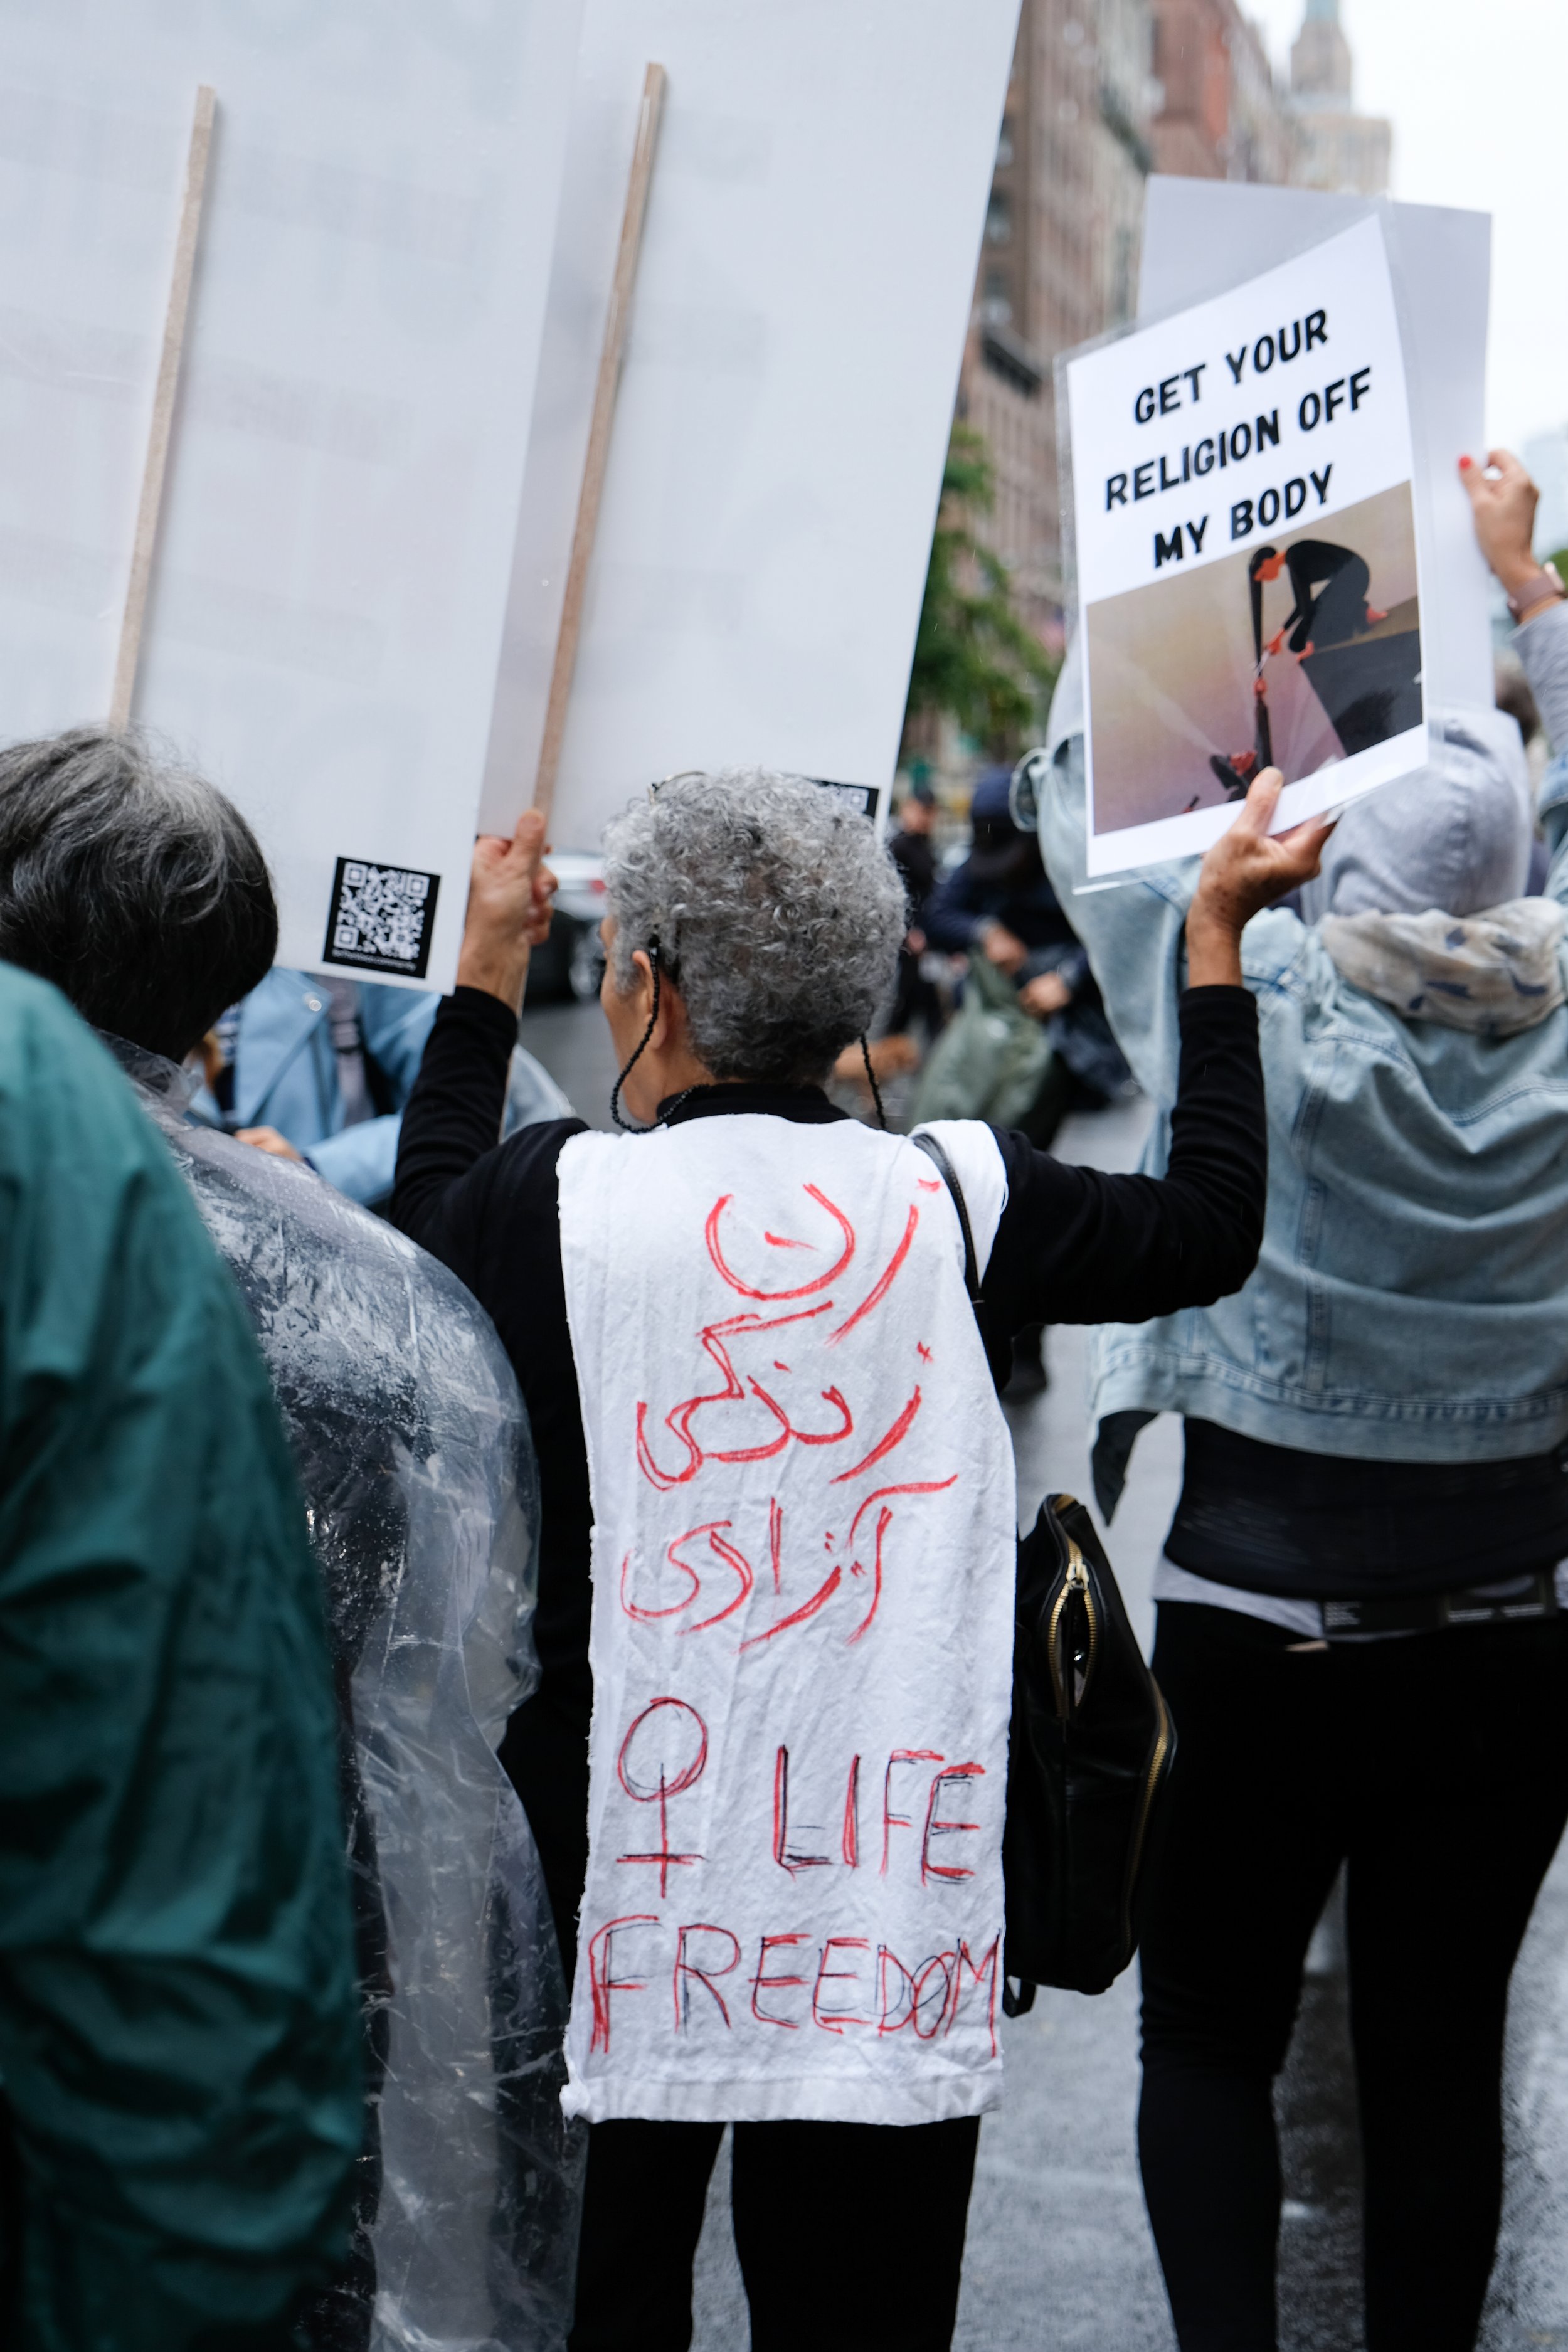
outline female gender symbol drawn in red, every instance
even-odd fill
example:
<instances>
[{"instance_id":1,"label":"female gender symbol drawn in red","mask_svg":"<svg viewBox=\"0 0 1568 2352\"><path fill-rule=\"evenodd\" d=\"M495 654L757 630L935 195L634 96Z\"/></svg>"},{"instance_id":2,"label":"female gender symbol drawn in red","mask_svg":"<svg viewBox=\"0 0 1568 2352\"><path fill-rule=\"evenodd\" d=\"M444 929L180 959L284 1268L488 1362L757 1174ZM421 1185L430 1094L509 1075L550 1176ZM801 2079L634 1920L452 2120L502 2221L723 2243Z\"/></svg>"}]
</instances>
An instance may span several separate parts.
<instances>
[{"instance_id":1,"label":"female gender symbol drawn in red","mask_svg":"<svg viewBox=\"0 0 1568 2352\"><path fill-rule=\"evenodd\" d=\"M659 1810L658 1852L623 1854L616 1859L623 1864L653 1864L659 1868L661 1900L668 1893L668 1871L670 1866L701 1862L702 1855L669 1851L667 1808L668 1798L690 1788L700 1777L707 1762L708 1737L705 1725L694 1708L675 1697L662 1696L656 1699L634 1719L626 1735L617 1758L616 1771L623 1789L635 1802L658 1803Z\"/></svg>"}]
</instances>

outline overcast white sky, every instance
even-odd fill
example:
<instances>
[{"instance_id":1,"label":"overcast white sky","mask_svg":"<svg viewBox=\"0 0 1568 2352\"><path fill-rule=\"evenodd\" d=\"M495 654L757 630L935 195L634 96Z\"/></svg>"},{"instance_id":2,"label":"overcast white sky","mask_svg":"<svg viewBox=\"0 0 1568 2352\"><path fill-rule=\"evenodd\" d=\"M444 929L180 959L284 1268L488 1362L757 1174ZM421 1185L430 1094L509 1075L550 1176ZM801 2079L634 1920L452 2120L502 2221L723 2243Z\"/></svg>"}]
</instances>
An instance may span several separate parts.
<instances>
[{"instance_id":1,"label":"overcast white sky","mask_svg":"<svg viewBox=\"0 0 1568 2352\"><path fill-rule=\"evenodd\" d=\"M1394 121L1393 194L1399 199L1487 210L1493 215L1489 434L1516 450L1531 433L1568 423L1568 204L1562 181L1568 160L1563 128L1568 114L1568 0L1341 0L1342 20L1356 62L1355 102L1362 110L1386 115ZM1304 0L1240 0L1245 12L1258 21L1281 69L1304 12Z\"/></svg>"}]
</instances>

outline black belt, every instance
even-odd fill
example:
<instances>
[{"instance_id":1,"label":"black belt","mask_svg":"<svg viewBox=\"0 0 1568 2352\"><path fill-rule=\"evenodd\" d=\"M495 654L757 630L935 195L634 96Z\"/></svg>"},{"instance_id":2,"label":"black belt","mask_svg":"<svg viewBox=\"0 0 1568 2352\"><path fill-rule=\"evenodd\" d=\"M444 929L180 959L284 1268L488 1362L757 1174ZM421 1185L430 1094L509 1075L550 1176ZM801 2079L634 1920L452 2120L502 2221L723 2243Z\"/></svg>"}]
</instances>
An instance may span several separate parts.
<instances>
[{"instance_id":1,"label":"black belt","mask_svg":"<svg viewBox=\"0 0 1568 2352\"><path fill-rule=\"evenodd\" d=\"M1559 1614L1554 1575L1550 1570L1479 1588L1465 1588L1437 1596L1390 1601L1328 1601L1321 1603L1324 1637L1330 1639L1369 1634L1420 1633L1467 1625L1538 1622Z\"/></svg>"}]
</instances>

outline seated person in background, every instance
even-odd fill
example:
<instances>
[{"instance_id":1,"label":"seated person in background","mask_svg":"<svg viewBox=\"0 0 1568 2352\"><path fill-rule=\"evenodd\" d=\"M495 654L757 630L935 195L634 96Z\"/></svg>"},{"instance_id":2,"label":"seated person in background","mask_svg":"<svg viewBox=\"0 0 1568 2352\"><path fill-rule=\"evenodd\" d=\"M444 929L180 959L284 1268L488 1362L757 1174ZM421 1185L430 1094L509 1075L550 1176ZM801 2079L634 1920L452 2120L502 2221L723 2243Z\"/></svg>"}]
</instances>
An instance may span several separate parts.
<instances>
[{"instance_id":1,"label":"seated person in background","mask_svg":"<svg viewBox=\"0 0 1568 2352\"><path fill-rule=\"evenodd\" d=\"M201 1042L205 1086L192 1104L195 1115L274 1156L304 1160L340 1192L367 1207L380 1208L391 1193L402 1112L440 998L433 992L273 968L244 999L223 1013ZM571 1106L547 1072L520 1046L513 1056L504 1129L569 1114Z\"/></svg>"},{"instance_id":2,"label":"seated person in background","mask_svg":"<svg viewBox=\"0 0 1568 2352\"><path fill-rule=\"evenodd\" d=\"M628 809L607 831L605 1009L636 1133L613 1138L565 1120L494 1142L536 906L541 820L477 847L457 992L441 1008L405 1119L394 1213L490 1307L534 1416L542 1474L541 1688L514 1718L503 1753L536 1823L563 1947L575 1946L568 2103L591 2122L574 2352L657 2352L690 2344L692 2261L724 2123L735 2122L732 2212L757 2352L818 2343L884 2352L943 2352L952 2332L979 2116L998 2090L994 2015L963 1976L996 1982L1002 1920L1000 1852L1016 1570L1015 1467L993 1384L1023 1323L1167 1311L1232 1289L1251 1267L1265 1176L1255 1006L1239 982L1238 938L1249 912L1314 870L1321 830L1268 841L1275 787L1263 783L1208 865L1194 912L1177 1140L1163 1182L1070 1167L977 1120L936 1130L963 1185L984 1301L971 1310L957 1210L923 1150L836 1111L821 1082L884 997L906 921L902 887L873 829L809 782L763 772L679 776ZM875 1868L871 1822L909 1759L962 1759L963 1861L926 1865L900 1831L893 1872ZM831 1832L801 1830L811 1758L842 1754ZM890 1969L871 1988L879 1937L920 1969L929 2005L919 2025Z\"/></svg>"},{"instance_id":3,"label":"seated person in background","mask_svg":"<svg viewBox=\"0 0 1568 2352\"><path fill-rule=\"evenodd\" d=\"M291 1440L327 1607L342 1726L342 1770L358 1938L367 2078L352 2263L309 2315L305 2339L320 2352L363 2352L374 2315L434 2351L458 2340L529 2341L548 2318L565 2327L576 2189L558 2110L563 1990L532 1840L493 1749L533 1680L532 1450L518 1388L488 1319L446 1269L301 1168L250 1150L186 1116L193 1078L180 1065L224 1004L240 999L270 961L278 930L270 881L256 839L237 812L201 778L161 765L134 738L84 731L0 751L0 955L56 979L100 1024L165 1141L152 1138L161 1169L172 1152L255 1323ZM245 1496L225 1504L226 1527L244 1525Z\"/></svg>"},{"instance_id":4,"label":"seated person in background","mask_svg":"<svg viewBox=\"0 0 1568 2352\"><path fill-rule=\"evenodd\" d=\"M1097 1493L1113 1509L1136 1430L1161 1411L1185 1416L1184 1486L1156 1576L1155 1670L1179 1727L1181 1754L1142 1945L1143 2065L1140 2145L1146 2199L1183 2352L1274 2347L1280 2176L1271 2089L1290 2042L1309 1938L1342 1864L1346 1870L1349 1979L1364 2171L1366 2340L1373 2352L1470 2352L1492 2263L1501 2190L1500 2068L1510 1974L1537 1891L1568 1819L1568 1623L1556 1612L1568 1559L1568 961L1563 949L1568 864L1560 853L1543 898L1523 898L1531 832L1528 779L1515 721L1489 707L1449 714L1438 761L1350 804L1296 913L1276 908L1248 925L1241 961L1259 1005L1269 1125L1268 1217L1258 1267L1243 1291L1212 1306L1097 1337L1094 1385ZM1142 1164L1157 1173L1171 1145L1184 926L1199 868L1192 860L1073 902L1116 1031L1158 1113ZM1064 897L1085 874L1083 724L1071 653L1053 711L1040 826L1048 867Z\"/></svg>"},{"instance_id":5,"label":"seated person in background","mask_svg":"<svg viewBox=\"0 0 1568 2352\"><path fill-rule=\"evenodd\" d=\"M51 988L0 968L0 2341L20 2352L112 2346L115 2352L290 2352L297 2305L326 2282L343 2255L362 2105L350 1900L342 1857L333 1703L320 1591L278 1412L244 1312L166 1153L109 1057ZM55 941L67 957L81 951L91 903L68 895L56 906ZM36 839L21 883L36 898L54 851Z\"/></svg>"}]
</instances>

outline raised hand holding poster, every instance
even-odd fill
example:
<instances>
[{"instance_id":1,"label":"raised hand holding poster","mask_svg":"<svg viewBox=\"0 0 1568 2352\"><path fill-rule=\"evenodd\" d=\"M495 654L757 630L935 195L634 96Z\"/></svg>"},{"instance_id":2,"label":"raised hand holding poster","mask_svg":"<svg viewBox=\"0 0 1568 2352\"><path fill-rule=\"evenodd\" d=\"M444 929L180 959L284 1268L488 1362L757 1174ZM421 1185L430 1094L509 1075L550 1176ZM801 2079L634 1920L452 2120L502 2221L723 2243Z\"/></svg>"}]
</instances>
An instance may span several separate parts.
<instances>
[{"instance_id":1,"label":"raised hand holding poster","mask_svg":"<svg viewBox=\"0 0 1568 2352\"><path fill-rule=\"evenodd\" d=\"M1224 831L1254 774L1274 764L1287 778L1278 824L1292 824L1420 766L1426 755L1416 509L1406 376L1393 283L1381 224L1371 217L1240 288L1066 362L1078 579L1085 669L1090 875L1201 851Z\"/></svg>"}]
</instances>

